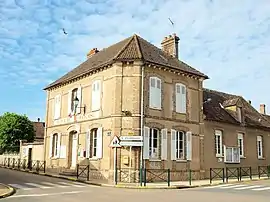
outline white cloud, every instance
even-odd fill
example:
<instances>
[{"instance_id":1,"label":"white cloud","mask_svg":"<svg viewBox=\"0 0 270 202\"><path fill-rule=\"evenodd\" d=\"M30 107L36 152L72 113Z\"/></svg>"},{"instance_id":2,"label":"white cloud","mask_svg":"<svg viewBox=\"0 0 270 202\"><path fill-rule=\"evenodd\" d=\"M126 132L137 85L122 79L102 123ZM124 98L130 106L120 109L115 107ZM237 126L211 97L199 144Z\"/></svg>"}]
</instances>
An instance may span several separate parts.
<instances>
[{"instance_id":1,"label":"white cloud","mask_svg":"<svg viewBox=\"0 0 270 202\"><path fill-rule=\"evenodd\" d=\"M251 100L257 107L261 101L270 105L270 98L265 92L269 90L266 84L268 80L270 60L269 54L270 34L270 5L268 0L261 0L260 3L252 0L240 1L229 0L225 1L209 0L136 0L132 1L120 0L87 0L83 1L67 0L26 0L6 1L0 0L0 17L1 21L0 30L0 61L6 68L7 75L15 79L11 80L5 75L0 75L2 82L9 82L25 88L32 86L36 88L36 92L42 92L40 88L46 86L48 82L58 78L71 69L86 59L87 52L94 47L101 49L136 33L158 46L165 35L175 32L180 36L180 55L181 59L203 72L209 75L211 79L205 82L206 87L239 94ZM169 16L174 22L173 28L168 20ZM62 28L66 29L68 35L63 35Z\"/></svg>"}]
</instances>

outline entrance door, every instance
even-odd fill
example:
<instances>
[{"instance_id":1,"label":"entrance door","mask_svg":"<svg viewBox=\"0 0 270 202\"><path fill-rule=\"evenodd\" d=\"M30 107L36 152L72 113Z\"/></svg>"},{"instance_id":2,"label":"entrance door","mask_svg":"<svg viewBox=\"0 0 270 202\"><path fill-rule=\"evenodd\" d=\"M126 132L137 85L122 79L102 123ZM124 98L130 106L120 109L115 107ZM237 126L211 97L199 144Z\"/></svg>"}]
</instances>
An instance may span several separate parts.
<instances>
[{"instance_id":1,"label":"entrance door","mask_svg":"<svg viewBox=\"0 0 270 202\"><path fill-rule=\"evenodd\" d=\"M75 133L73 133L72 136L72 153L71 166L72 168L76 168L77 158L77 136L78 136L77 132Z\"/></svg>"}]
</instances>

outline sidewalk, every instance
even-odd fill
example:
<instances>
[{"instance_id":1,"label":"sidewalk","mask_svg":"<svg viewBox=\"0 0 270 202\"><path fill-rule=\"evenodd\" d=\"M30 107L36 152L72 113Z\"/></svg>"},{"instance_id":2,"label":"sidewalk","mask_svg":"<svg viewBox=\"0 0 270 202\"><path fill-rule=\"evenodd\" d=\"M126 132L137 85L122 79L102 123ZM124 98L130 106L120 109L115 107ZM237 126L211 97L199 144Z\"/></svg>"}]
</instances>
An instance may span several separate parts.
<instances>
[{"instance_id":1,"label":"sidewalk","mask_svg":"<svg viewBox=\"0 0 270 202\"><path fill-rule=\"evenodd\" d=\"M142 185L141 187L139 183L128 183L118 182L117 185L113 184L109 184L107 181L103 180L94 180L86 181L78 179L74 176L66 176L60 175L56 173L52 173L48 172L44 173L38 173L30 171L14 169L22 172L26 172L40 175L69 180L73 181L77 181L97 186L111 187L122 188L144 189L177 189L190 188L206 186L210 186L227 183L225 178L225 182L222 181L224 180L213 180L211 184L209 179L203 180L195 180L191 181L191 185L189 181L174 181L170 182L170 186L169 187L167 182L153 183L146 183L146 186ZM229 178L228 183L238 183L251 181L255 181L269 179L268 177L261 177L259 180L259 177L255 175L253 177L252 175L252 180L249 178L242 178L241 182L236 179L230 179ZM7 169L11 169L13 168L9 168L5 167Z\"/></svg>"},{"instance_id":2,"label":"sidewalk","mask_svg":"<svg viewBox=\"0 0 270 202\"><path fill-rule=\"evenodd\" d=\"M6 185L0 183L0 199L3 198L7 197L14 194L15 193L15 189Z\"/></svg>"}]
</instances>

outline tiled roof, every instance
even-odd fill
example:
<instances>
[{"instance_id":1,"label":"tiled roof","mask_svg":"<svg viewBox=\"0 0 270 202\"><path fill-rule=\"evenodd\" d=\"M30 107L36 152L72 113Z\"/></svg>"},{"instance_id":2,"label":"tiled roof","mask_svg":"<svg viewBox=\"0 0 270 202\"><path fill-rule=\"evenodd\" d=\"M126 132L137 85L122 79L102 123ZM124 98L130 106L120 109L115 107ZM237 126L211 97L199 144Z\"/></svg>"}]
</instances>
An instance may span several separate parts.
<instances>
[{"instance_id":1,"label":"tiled roof","mask_svg":"<svg viewBox=\"0 0 270 202\"><path fill-rule=\"evenodd\" d=\"M42 140L44 139L44 135L45 123L43 122L32 122L34 127L34 130L36 135L35 140L41 139Z\"/></svg>"},{"instance_id":2,"label":"tiled roof","mask_svg":"<svg viewBox=\"0 0 270 202\"><path fill-rule=\"evenodd\" d=\"M104 49L93 55L84 62L77 67L60 78L46 87L45 90L51 87L67 82L80 76L88 73L103 66L114 63L115 61L140 60L151 63L164 66L202 77L207 78L209 77L204 74L191 67L185 63L165 53L160 49L137 35L134 35Z\"/></svg>"},{"instance_id":3,"label":"tiled roof","mask_svg":"<svg viewBox=\"0 0 270 202\"><path fill-rule=\"evenodd\" d=\"M205 101L204 105L203 107L203 111L205 116L205 120L212 121L222 122L240 125L240 124L237 119L237 115L235 111L225 109L225 107L223 103L227 104L229 103L231 104L228 106L233 106L232 102L236 104L239 100L242 102L242 108L244 124L247 126L268 129L270 129L270 116L260 114L257 110L252 107L243 97L235 95L225 93L213 90L208 89L204 89L203 93L203 97ZM211 99L212 100L208 101L205 100L209 100L210 97Z\"/></svg>"}]
</instances>

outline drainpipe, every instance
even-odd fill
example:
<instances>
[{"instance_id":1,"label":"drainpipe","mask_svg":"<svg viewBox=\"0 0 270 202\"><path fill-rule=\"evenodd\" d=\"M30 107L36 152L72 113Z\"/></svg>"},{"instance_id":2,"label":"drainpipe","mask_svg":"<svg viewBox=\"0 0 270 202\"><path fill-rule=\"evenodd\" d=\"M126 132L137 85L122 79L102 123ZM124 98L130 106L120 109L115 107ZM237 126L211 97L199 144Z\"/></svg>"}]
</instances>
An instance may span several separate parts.
<instances>
[{"instance_id":1,"label":"drainpipe","mask_svg":"<svg viewBox=\"0 0 270 202\"><path fill-rule=\"evenodd\" d=\"M144 141L144 112L144 65L142 65L141 76L141 102L140 102L141 104L140 109L141 107L140 123L141 128L140 132L143 140ZM143 147L142 145L141 150L140 163L140 167L141 169L145 168L145 161L143 159Z\"/></svg>"}]
</instances>

